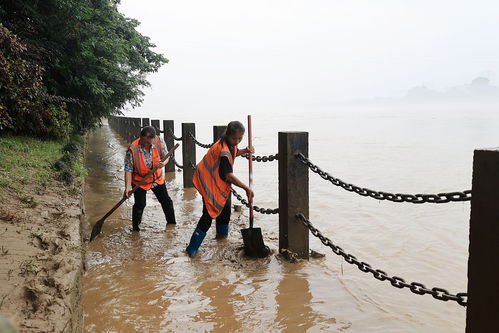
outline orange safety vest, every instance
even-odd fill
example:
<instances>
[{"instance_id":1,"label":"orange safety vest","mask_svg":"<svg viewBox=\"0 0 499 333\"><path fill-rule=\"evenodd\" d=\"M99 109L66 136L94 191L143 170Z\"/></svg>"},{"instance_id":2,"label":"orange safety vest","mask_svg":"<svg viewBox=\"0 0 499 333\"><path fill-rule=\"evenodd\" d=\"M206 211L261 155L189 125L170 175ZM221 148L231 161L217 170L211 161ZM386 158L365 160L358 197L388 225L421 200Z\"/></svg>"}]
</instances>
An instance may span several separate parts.
<instances>
[{"instance_id":1,"label":"orange safety vest","mask_svg":"<svg viewBox=\"0 0 499 333\"><path fill-rule=\"evenodd\" d=\"M202 160L197 164L195 172L193 176L193 184L202 196L208 212L213 219L219 216L225 205L230 194L231 188L231 184L223 180L219 174L219 167L222 157L227 157L232 167L234 159L226 143L218 141L210 148ZM234 147L234 153L237 157L237 147Z\"/></svg>"},{"instance_id":2,"label":"orange safety vest","mask_svg":"<svg viewBox=\"0 0 499 333\"><path fill-rule=\"evenodd\" d=\"M144 177L148 173L153 169L147 166L143 154L139 148L139 139L134 140L129 148L132 154L133 165L132 182L135 184L139 183ZM152 186L153 183L157 183L159 185L164 184L164 177L163 168L158 168L154 174L147 179L146 183L139 186L145 190L149 190ZM161 141L158 135L153 141L154 147L152 150L152 167L158 164L163 157L163 149Z\"/></svg>"}]
</instances>

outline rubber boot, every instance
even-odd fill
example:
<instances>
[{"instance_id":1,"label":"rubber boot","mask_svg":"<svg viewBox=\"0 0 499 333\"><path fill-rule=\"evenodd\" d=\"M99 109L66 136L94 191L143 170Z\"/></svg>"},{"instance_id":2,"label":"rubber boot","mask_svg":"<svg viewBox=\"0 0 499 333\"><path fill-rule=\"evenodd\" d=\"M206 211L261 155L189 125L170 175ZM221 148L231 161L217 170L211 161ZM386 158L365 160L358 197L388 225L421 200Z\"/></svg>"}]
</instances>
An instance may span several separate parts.
<instances>
[{"instance_id":1,"label":"rubber boot","mask_svg":"<svg viewBox=\"0 0 499 333\"><path fill-rule=\"evenodd\" d=\"M222 239L227 237L228 235L229 228L228 224L218 224L217 222L216 227L216 238L218 239Z\"/></svg>"},{"instance_id":2,"label":"rubber boot","mask_svg":"<svg viewBox=\"0 0 499 333\"><path fill-rule=\"evenodd\" d=\"M132 209L132 231L140 231L139 225L140 225L142 217L143 211L143 209Z\"/></svg>"},{"instance_id":3,"label":"rubber boot","mask_svg":"<svg viewBox=\"0 0 499 333\"><path fill-rule=\"evenodd\" d=\"M197 253L199 247L204 239L206 235L206 233L197 227L191 237L190 242L186 249L187 252L189 256L192 256Z\"/></svg>"}]
</instances>

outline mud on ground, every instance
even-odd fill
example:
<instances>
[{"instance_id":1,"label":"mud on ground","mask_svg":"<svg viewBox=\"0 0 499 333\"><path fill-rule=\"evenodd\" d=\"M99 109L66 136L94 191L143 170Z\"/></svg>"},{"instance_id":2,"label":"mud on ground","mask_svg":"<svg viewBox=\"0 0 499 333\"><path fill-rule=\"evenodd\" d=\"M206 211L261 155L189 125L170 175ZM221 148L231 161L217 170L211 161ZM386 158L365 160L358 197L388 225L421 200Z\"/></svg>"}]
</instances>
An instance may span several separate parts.
<instances>
[{"instance_id":1,"label":"mud on ground","mask_svg":"<svg viewBox=\"0 0 499 333\"><path fill-rule=\"evenodd\" d=\"M29 199L17 197L14 190L11 196L0 203L0 315L8 318L20 332L82 332L81 280L83 268L82 259L84 252L81 242L80 231L80 218L82 211L79 189L73 188L70 195L68 188L54 181L48 188L31 188L29 184L23 187L23 191L33 195Z\"/></svg>"}]
</instances>

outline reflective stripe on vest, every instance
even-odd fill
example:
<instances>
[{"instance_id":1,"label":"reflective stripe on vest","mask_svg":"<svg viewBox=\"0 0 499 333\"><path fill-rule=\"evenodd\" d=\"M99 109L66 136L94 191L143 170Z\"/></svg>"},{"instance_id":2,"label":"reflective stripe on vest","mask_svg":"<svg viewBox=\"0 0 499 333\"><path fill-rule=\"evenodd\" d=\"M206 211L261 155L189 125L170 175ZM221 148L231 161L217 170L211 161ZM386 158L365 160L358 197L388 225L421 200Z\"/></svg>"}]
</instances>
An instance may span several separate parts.
<instances>
[{"instance_id":1,"label":"reflective stripe on vest","mask_svg":"<svg viewBox=\"0 0 499 333\"><path fill-rule=\"evenodd\" d=\"M132 154L133 166L132 181L135 183L139 183L147 173L153 169L148 168L145 162L145 158L141 158L142 153L140 152L139 145L139 140L141 139L136 139L130 146L130 150ZM154 141L155 146L151 152L152 166L157 165L160 161L163 155L162 146L160 138L157 135ZM160 168L151 176L147 178L152 180L151 181L139 186L144 189L149 190L154 182L160 185L164 183L164 175L163 168Z\"/></svg>"},{"instance_id":2,"label":"reflective stripe on vest","mask_svg":"<svg viewBox=\"0 0 499 333\"><path fill-rule=\"evenodd\" d=\"M193 177L193 183L196 188L203 197L207 210L211 217L214 218L218 216L223 209L230 195L230 184L219 177L219 168L222 157L227 157L232 167L233 163L233 157L227 145L223 143L217 142L211 147L203 158L197 165L196 171ZM237 155L237 148L234 149Z\"/></svg>"}]
</instances>

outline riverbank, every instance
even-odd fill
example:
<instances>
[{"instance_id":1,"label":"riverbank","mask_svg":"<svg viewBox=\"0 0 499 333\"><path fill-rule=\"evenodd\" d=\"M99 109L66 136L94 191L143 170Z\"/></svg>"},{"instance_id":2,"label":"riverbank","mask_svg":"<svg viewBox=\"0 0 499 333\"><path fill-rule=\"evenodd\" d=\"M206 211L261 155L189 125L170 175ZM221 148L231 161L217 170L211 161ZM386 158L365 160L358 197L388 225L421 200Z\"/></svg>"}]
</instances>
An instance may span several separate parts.
<instances>
[{"instance_id":1,"label":"riverbank","mask_svg":"<svg viewBox=\"0 0 499 333\"><path fill-rule=\"evenodd\" d=\"M82 278L84 249L81 240L80 218L82 214L82 183L84 174L82 163L81 143L73 143L66 146L64 142L42 141L26 137L0 137L0 314L9 319L20 332L77 332L82 330L81 282Z\"/></svg>"}]
</instances>

